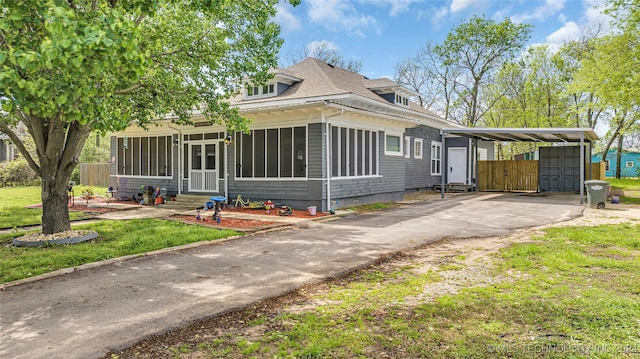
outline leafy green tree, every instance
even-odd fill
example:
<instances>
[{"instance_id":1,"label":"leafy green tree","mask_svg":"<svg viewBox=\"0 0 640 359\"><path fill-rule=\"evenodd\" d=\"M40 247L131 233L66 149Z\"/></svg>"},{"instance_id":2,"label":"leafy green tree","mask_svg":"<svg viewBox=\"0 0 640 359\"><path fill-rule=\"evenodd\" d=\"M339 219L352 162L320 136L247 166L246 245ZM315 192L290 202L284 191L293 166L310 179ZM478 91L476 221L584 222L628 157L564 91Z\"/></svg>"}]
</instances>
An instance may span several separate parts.
<instances>
[{"instance_id":1,"label":"leafy green tree","mask_svg":"<svg viewBox=\"0 0 640 359\"><path fill-rule=\"evenodd\" d=\"M484 97L482 91L483 87L492 81L494 76L502 67L505 62L511 59L523 48L530 36L531 26L527 24L516 24L507 19L499 23L488 19L475 16L471 20L456 27L449 33L442 44L435 46L434 50L443 60L443 66L454 66L458 68L456 80L457 84L457 101L464 111L463 117L456 120L461 123L468 126L476 126L485 112L494 104L497 99Z\"/></svg>"},{"instance_id":2,"label":"leafy green tree","mask_svg":"<svg viewBox=\"0 0 640 359\"><path fill-rule=\"evenodd\" d=\"M607 11L614 19L617 30L606 36L595 39L593 43L594 48L592 54L582 60L581 67L576 73L574 81L571 85L571 89L577 92L587 90L593 93L594 97L598 102L592 101L590 106L602 108L612 114L610 122L609 140L603 151L603 159L614 142L618 139L618 147L622 146L622 137L640 127L640 78L638 69L640 69L640 0L625 1L613 0L609 4Z\"/></svg>"},{"instance_id":3,"label":"leafy green tree","mask_svg":"<svg viewBox=\"0 0 640 359\"><path fill-rule=\"evenodd\" d=\"M8 135L33 169L42 178L43 233L50 234L70 229L67 205L66 187L70 176L77 163L84 144L92 130L102 132L122 130L134 122L143 127L160 118L171 118L178 122L189 123L190 112L199 108L213 122L224 123L230 130L246 128L247 122L224 100L236 93L238 80L252 76L258 83L268 80L268 69L276 65L277 53L283 41L279 37L279 27L272 22L278 0L173 0L169 1L147 0L23 0L0 0L0 102L4 111L0 112L0 130ZM24 123L35 143L37 156L31 157L14 131L17 121ZM290 0L295 6L300 0Z\"/></svg>"}]
</instances>

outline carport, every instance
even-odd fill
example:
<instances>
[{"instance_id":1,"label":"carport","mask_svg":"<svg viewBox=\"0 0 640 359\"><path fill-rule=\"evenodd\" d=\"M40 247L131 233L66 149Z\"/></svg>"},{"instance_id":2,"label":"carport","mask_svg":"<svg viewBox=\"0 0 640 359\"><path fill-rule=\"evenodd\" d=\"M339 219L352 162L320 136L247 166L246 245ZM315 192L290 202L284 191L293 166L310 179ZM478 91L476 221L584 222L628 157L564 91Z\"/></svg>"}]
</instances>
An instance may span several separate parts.
<instances>
[{"instance_id":1,"label":"carport","mask_svg":"<svg viewBox=\"0 0 640 359\"><path fill-rule=\"evenodd\" d=\"M445 128L441 130L442 148L446 148L446 139L447 135L461 136L470 138L477 142L477 140L511 142L530 142L561 143L579 143L580 153L580 203L583 204L584 198L585 162L585 145L588 144L589 159L591 158L592 146L592 142L600 139L591 128ZM477 179L477 146L475 143L473 147L475 153L472 157L473 164L475 169L475 176ZM444 173L442 177L441 194L443 199L445 195L445 177ZM447 156L442 156L443 169L449 168Z\"/></svg>"}]
</instances>

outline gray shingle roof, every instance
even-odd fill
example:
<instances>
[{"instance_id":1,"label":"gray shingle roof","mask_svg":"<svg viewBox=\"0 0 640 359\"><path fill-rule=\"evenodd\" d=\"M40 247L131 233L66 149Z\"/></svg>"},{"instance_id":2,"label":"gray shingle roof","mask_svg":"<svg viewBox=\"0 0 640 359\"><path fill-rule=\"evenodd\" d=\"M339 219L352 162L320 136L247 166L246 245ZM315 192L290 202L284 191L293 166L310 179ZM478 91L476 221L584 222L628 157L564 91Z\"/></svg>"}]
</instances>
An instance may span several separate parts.
<instances>
[{"instance_id":1,"label":"gray shingle roof","mask_svg":"<svg viewBox=\"0 0 640 359\"><path fill-rule=\"evenodd\" d=\"M302 80L295 83L277 97L270 97L245 100L242 95L233 99L232 103L238 105L245 104L268 103L287 100L310 100L320 98L329 99L333 96L337 97L341 95L356 95L379 103L384 106L396 107L400 110L407 110L392 103L382 97L371 89L402 87L388 78L370 79L362 75L324 62L313 58L308 58L285 69L275 69L275 73L297 78ZM410 103L410 110L432 117L439 118L439 116L415 103ZM411 93L411 90L405 89Z\"/></svg>"}]
</instances>

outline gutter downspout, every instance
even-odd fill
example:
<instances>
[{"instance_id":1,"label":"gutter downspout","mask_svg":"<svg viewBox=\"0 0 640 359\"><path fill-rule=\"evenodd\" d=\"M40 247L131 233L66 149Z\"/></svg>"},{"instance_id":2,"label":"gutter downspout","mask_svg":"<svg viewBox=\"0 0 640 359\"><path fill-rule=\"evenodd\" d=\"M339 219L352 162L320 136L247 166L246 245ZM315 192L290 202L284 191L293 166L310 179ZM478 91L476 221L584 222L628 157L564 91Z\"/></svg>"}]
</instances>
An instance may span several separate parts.
<instances>
[{"instance_id":1,"label":"gutter downspout","mask_svg":"<svg viewBox=\"0 0 640 359\"><path fill-rule=\"evenodd\" d=\"M326 166L326 173L325 177L326 183L326 193L327 191L326 199L327 211L331 211L331 170L330 166L331 158L330 146L329 135L330 125L328 121L329 119L334 117L344 115L344 109L340 109L340 112L332 115L326 116L323 110L322 114L323 120L325 124L325 140L326 156L325 160Z\"/></svg>"},{"instance_id":2,"label":"gutter downspout","mask_svg":"<svg viewBox=\"0 0 640 359\"><path fill-rule=\"evenodd\" d=\"M178 190L177 195L182 194L183 185L183 181L182 176L183 178L182 167L183 169L182 162L183 155L181 152L183 147L182 144L182 133L181 129L172 127L170 123L166 126L178 132L178 140L177 151L176 151L178 155Z\"/></svg>"}]
</instances>

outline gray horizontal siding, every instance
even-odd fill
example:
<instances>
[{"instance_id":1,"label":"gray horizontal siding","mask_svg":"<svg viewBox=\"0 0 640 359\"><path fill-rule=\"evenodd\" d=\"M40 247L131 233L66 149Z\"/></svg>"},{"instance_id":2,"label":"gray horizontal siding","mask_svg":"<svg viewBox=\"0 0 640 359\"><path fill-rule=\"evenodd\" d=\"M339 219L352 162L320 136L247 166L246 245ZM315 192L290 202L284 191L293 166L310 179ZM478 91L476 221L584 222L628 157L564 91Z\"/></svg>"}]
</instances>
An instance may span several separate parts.
<instances>
[{"instance_id":1,"label":"gray horizontal siding","mask_svg":"<svg viewBox=\"0 0 640 359\"><path fill-rule=\"evenodd\" d=\"M418 189L430 188L435 184L441 183L441 176L431 176L431 147L432 141L441 142L440 130L429 126L421 125L414 128L406 129L405 136L411 136L410 158L405 158L406 163L405 180L405 189L409 189L413 190ZM423 143L422 159L417 159L413 156L416 137L422 139Z\"/></svg>"}]
</instances>

